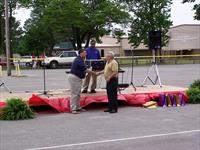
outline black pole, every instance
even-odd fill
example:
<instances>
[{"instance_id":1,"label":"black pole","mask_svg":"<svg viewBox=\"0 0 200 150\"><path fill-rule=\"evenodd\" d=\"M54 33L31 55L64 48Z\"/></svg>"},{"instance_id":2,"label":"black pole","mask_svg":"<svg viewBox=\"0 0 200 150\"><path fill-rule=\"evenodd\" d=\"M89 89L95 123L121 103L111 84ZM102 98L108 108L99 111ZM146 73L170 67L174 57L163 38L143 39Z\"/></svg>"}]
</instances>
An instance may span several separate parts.
<instances>
[{"instance_id":1,"label":"black pole","mask_svg":"<svg viewBox=\"0 0 200 150\"><path fill-rule=\"evenodd\" d=\"M6 56L7 60L6 58L7 63L6 61L7 69L7 76L11 76L11 63L10 56L11 58L10 51L10 29L9 22L9 18L8 14L9 16L8 10L9 12L8 0L6 0L4 1L5 5L4 7L5 9L5 34L6 50Z\"/></svg>"},{"instance_id":2,"label":"black pole","mask_svg":"<svg viewBox=\"0 0 200 150\"><path fill-rule=\"evenodd\" d=\"M153 59L153 63L154 65L157 64L156 51L155 49L152 49Z\"/></svg>"},{"instance_id":3,"label":"black pole","mask_svg":"<svg viewBox=\"0 0 200 150\"><path fill-rule=\"evenodd\" d=\"M132 68L131 73L131 81L130 86L131 84L136 92L136 88L133 83L133 77L134 69L133 71L134 65L134 58L133 49L131 49L131 53L132 57L131 56L132 61L131 62L131 70Z\"/></svg>"},{"instance_id":4,"label":"black pole","mask_svg":"<svg viewBox=\"0 0 200 150\"><path fill-rule=\"evenodd\" d=\"M43 94L46 95L47 95L46 86L46 72L45 65L45 61L43 59L43 87L44 89Z\"/></svg>"},{"instance_id":5,"label":"black pole","mask_svg":"<svg viewBox=\"0 0 200 150\"><path fill-rule=\"evenodd\" d=\"M133 83L133 73L134 69L133 71L134 64L133 60L134 62L133 57L134 53L133 55L133 48L131 51L131 57L132 55L131 60L132 60L131 63L131 70L132 68L131 73L131 86Z\"/></svg>"},{"instance_id":6,"label":"black pole","mask_svg":"<svg viewBox=\"0 0 200 150\"><path fill-rule=\"evenodd\" d=\"M43 69L43 90L42 94L38 94L41 95L43 95L48 97L48 99L50 95L51 95L53 94L48 94L48 92L46 90L46 69L45 60L42 61Z\"/></svg>"}]
</instances>

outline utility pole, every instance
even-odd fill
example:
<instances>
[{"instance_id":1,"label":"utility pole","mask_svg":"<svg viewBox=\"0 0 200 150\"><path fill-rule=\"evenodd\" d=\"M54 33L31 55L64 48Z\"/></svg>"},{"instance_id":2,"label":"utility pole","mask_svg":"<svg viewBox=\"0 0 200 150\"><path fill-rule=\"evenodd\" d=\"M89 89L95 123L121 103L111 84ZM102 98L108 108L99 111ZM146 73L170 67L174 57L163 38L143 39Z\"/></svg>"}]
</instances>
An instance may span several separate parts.
<instances>
[{"instance_id":1,"label":"utility pole","mask_svg":"<svg viewBox=\"0 0 200 150\"><path fill-rule=\"evenodd\" d=\"M10 56L11 58L10 51L10 36L9 31L10 33L9 29L10 31L9 25L9 21L8 8L9 10L8 5L8 0L6 0L4 1L5 7L5 31L6 45L6 51L7 65L7 76L11 76L11 67Z\"/></svg>"}]
</instances>

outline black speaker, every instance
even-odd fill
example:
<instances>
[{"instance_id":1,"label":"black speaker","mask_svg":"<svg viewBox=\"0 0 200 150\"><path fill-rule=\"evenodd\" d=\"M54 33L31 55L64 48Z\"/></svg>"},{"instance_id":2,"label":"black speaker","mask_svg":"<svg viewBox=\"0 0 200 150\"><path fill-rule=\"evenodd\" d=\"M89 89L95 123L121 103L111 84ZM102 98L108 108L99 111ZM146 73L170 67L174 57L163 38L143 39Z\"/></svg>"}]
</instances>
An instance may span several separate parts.
<instances>
[{"instance_id":1,"label":"black speaker","mask_svg":"<svg viewBox=\"0 0 200 150\"><path fill-rule=\"evenodd\" d=\"M104 70L106 62L103 60L86 60L85 63L87 67L88 68L92 67L92 70L95 71L99 71Z\"/></svg>"},{"instance_id":2,"label":"black speaker","mask_svg":"<svg viewBox=\"0 0 200 150\"><path fill-rule=\"evenodd\" d=\"M104 57L105 56L104 51L104 49L101 49L101 57Z\"/></svg>"},{"instance_id":3,"label":"black speaker","mask_svg":"<svg viewBox=\"0 0 200 150\"><path fill-rule=\"evenodd\" d=\"M162 37L161 31L157 30L159 31L150 31L148 35L149 45L149 49L151 49L152 51L152 49L156 50L161 49L162 45L161 37Z\"/></svg>"}]
</instances>

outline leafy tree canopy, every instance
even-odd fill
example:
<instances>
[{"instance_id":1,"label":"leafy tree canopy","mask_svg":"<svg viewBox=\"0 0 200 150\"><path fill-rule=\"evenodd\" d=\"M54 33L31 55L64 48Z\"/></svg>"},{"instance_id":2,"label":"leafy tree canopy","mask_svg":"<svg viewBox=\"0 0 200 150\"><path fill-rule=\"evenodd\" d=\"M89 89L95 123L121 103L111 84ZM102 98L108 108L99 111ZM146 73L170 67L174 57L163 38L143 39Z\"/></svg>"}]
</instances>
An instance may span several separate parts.
<instances>
[{"instance_id":1,"label":"leafy tree canopy","mask_svg":"<svg viewBox=\"0 0 200 150\"><path fill-rule=\"evenodd\" d=\"M169 37L168 38L167 33L172 23L170 20L171 2L172 4L171 0L156 0L158 1L150 0L137 0L131 1L127 0L129 7L130 11L134 14L131 23L131 30L129 36L130 44L131 42L134 47L137 47L142 43L146 45L148 44L148 32L154 30L161 30L162 32L162 37L163 35L162 42L165 46L167 42Z\"/></svg>"},{"instance_id":2,"label":"leafy tree canopy","mask_svg":"<svg viewBox=\"0 0 200 150\"><path fill-rule=\"evenodd\" d=\"M127 23L129 18L129 15L124 6L117 3L113 1L107 0L83 0L85 1L77 0L34 0L36 1L23 0L23 6L32 7L33 9L30 19L26 22L25 27L26 32L25 39L29 44L24 45L31 45L28 47L32 47L32 49L37 49L42 52L45 49L52 49L54 44L57 42L66 41L70 41L73 43L74 49L78 49L82 48L82 43L85 43L85 47L87 47L91 38L94 38L98 40L104 35L109 33L115 28L114 24L118 24L123 25ZM34 37L40 39L30 39ZM38 46L42 44L44 46Z\"/></svg>"},{"instance_id":3,"label":"leafy tree canopy","mask_svg":"<svg viewBox=\"0 0 200 150\"><path fill-rule=\"evenodd\" d=\"M22 28L20 28L20 22L15 19L15 17L13 17L13 11L17 8L18 0L8 0L9 10L9 18L10 32L11 46L11 50L13 50L17 49L19 43L19 39L20 39L22 34L23 34ZM5 29L4 12L4 0L0 1L0 53L5 53Z\"/></svg>"}]
</instances>

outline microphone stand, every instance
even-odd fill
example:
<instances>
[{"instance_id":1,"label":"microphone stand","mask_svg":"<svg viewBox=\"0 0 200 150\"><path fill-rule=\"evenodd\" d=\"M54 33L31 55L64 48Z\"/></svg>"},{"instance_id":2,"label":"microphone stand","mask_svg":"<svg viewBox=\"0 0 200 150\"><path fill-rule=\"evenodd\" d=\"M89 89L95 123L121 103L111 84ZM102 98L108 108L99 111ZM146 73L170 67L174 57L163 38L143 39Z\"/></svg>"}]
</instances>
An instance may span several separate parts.
<instances>
[{"instance_id":1,"label":"microphone stand","mask_svg":"<svg viewBox=\"0 0 200 150\"><path fill-rule=\"evenodd\" d=\"M133 49L131 49L131 54L132 56L131 61L132 59L131 64L131 81L130 85L134 88L135 92L137 90L133 82L134 66L134 60L133 62L134 58Z\"/></svg>"},{"instance_id":2,"label":"microphone stand","mask_svg":"<svg viewBox=\"0 0 200 150\"><path fill-rule=\"evenodd\" d=\"M48 93L46 89L46 69L45 60L43 60L43 92L40 94L38 95L43 95L49 98L51 95L52 97L52 94L48 94Z\"/></svg>"}]
</instances>

